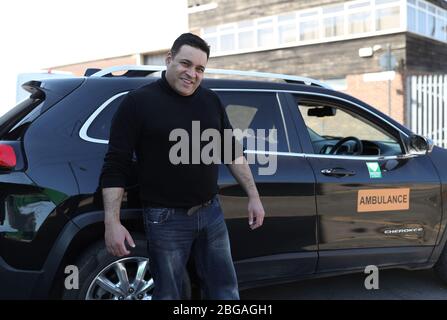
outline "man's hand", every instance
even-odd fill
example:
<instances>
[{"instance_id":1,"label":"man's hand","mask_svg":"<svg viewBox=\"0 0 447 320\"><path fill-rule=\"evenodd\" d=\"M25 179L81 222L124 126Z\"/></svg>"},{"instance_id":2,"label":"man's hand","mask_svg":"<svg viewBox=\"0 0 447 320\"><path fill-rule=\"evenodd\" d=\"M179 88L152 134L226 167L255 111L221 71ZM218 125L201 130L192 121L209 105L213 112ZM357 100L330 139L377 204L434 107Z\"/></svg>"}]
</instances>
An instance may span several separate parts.
<instances>
[{"instance_id":1,"label":"man's hand","mask_svg":"<svg viewBox=\"0 0 447 320\"><path fill-rule=\"evenodd\" d=\"M228 166L232 174L247 193L249 200L248 205L249 225L252 230L262 226L265 214L264 209L261 202L258 191L251 172L249 167L247 161L244 156L241 156L236 159L230 164Z\"/></svg>"},{"instance_id":2,"label":"man's hand","mask_svg":"<svg viewBox=\"0 0 447 320\"><path fill-rule=\"evenodd\" d=\"M136 246L130 234L126 228L120 223L114 223L110 224L105 224L105 241L108 252L114 256L121 257L130 254L130 251L127 250L125 243L125 241L133 248Z\"/></svg>"},{"instance_id":3,"label":"man's hand","mask_svg":"<svg viewBox=\"0 0 447 320\"><path fill-rule=\"evenodd\" d=\"M130 254L125 245L125 240L133 248L136 246L129 232L120 222L120 207L125 188L117 187L112 187L110 188L103 188L102 192L103 196L105 216L104 215L105 231L105 242L108 252L114 256L121 257Z\"/></svg>"},{"instance_id":4,"label":"man's hand","mask_svg":"<svg viewBox=\"0 0 447 320\"><path fill-rule=\"evenodd\" d=\"M253 230L261 226L262 226L265 214L263 206L260 200L259 196L255 197L250 197L249 200L248 204L249 224L250 228Z\"/></svg>"}]
</instances>

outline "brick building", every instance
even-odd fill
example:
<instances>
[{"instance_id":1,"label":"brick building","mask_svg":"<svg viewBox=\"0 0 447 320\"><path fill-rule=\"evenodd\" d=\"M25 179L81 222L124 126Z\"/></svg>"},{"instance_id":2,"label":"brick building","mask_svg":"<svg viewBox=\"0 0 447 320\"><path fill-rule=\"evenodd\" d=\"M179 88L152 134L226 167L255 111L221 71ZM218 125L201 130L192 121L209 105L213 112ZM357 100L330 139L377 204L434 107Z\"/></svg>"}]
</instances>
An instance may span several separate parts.
<instances>
[{"instance_id":1,"label":"brick building","mask_svg":"<svg viewBox=\"0 0 447 320\"><path fill-rule=\"evenodd\" d=\"M211 56L208 67L281 73L305 76L323 80L338 90L344 91L367 102L402 123L406 123L408 115L405 110L406 80L409 75L447 73L447 0L359 0L353 1L331 0L188 0L189 29L204 38L211 46ZM81 76L88 67L104 68L109 66L127 64L163 64L168 47L158 51L105 59L52 68L71 72Z\"/></svg>"},{"instance_id":2,"label":"brick building","mask_svg":"<svg viewBox=\"0 0 447 320\"><path fill-rule=\"evenodd\" d=\"M402 123L406 122L405 108L406 80L408 75L427 73L447 73L447 2L442 0L362 0L352 1L330 0L248 0L244 1L230 0L189 0L189 6L197 9L189 14L189 29L206 39L212 48L212 56L208 66L213 67L282 73L306 76L323 80L344 91L369 103Z\"/></svg>"}]
</instances>

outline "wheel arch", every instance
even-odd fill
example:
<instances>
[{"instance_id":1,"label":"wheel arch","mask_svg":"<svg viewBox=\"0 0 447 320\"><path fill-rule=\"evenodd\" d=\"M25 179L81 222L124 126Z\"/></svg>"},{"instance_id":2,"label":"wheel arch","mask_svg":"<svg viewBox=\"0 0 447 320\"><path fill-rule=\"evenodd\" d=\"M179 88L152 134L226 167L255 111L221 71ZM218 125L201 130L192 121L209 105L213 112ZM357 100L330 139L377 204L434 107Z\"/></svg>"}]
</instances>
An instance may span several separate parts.
<instances>
[{"instance_id":1,"label":"wheel arch","mask_svg":"<svg viewBox=\"0 0 447 320\"><path fill-rule=\"evenodd\" d=\"M74 264L78 257L91 246L104 239L104 211L95 211L82 214L77 216L68 222L58 237L53 246L44 265L43 270L44 271L35 288L33 296L43 299L49 298L56 299L61 297L64 281L64 272L66 266ZM121 221L126 227L132 235L138 238L144 238L144 229L141 220L141 210L122 210L121 215Z\"/></svg>"}]
</instances>

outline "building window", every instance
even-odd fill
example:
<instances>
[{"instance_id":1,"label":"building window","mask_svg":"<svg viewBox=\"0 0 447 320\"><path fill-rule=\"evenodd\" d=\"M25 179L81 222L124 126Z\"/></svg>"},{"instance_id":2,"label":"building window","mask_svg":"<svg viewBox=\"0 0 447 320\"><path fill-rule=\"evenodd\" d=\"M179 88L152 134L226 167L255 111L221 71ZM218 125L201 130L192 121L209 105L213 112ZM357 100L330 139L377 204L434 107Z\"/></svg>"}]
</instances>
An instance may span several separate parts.
<instances>
[{"instance_id":1,"label":"building window","mask_svg":"<svg viewBox=\"0 0 447 320\"><path fill-rule=\"evenodd\" d=\"M255 42L254 31L243 31L238 34L238 48L241 49L247 49L254 48L255 46Z\"/></svg>"},{"instance_id":2,"label":"building window","mask_svg":"<svg viewBox=\"0 0 447 320\"><path fill-rule=\"evenodd\" d=\"M447 43L447 11L424 0L356 0L347 2L290 12L274 16L242 21L218 26L209 27L202 29L202 36L213 48L212 54L234 54L239 50L244 51L255 50L286 46L299 45L300 42L315 41L322 39L334 39L355 38L406 30ZM406 19L407 25L403 26ZM407 17L403 16L406 11Z\"/></svg>"},{"instance_id":3,"label":"building window","mask_svg":"<svg viewBox=\"0 0 447 320\"><path fill-rule=\"evenodd\" d=\"M299 15L299 29L300 39L301 41L314 40L319 38L319 28L318 11L313 10L313 11L304 12Z\"/></svg>"},{"instance_id":4,"label":"building window","mask_svg":"<svg viewBox=\"0 0 447 320\"><path fill-rule=\"evenodd\" d=\"M354 13L349 15L348 17L349 29L348 29L350 34L364 33L369 32L372 30L371 23L371 13L367 11L361 11L363 12Z\"/></svg>"},{"instance_id":5,"label":"building window","mask_svg":"<svg viewBox=\"0 0 447 320\"><path fill-rule=\"evenodd\" d=\"M203 31L204 34L209 34L218 32L217 31L217 27L215 26L212 27L204 28Z\"/></svg>"},{"instance_id":6,"label":"building window","mask_svg":"<svg viewBox=\"0 0 447 320\"><path fill-rule=\"evenodd\" d=\"M304 22L300 22L300 39L301 41L312 40L319 38L318 37L319 30L317 21L302 21Z\"/></svg>"},{"instance_id":7,"label":"building window","mask_svg":"<svg viewBox=\"0 0 447 320\"><path fill-rule=\"evenodd\" d=\"M438 40L443 41L444 39L443 32L443 28L445 24L444 15L444 14L441 9L438 8L436 11L437 15L436 20L436 27L435 38Z\"/></svg>"},{"instance_id":8,"label":"building window","mask_svg":"<svg viewBox=\"0 0 447 320\"><path fill-rule=\"evenodd\" d=\"M339 14L343 14L344 9L344 5L342 3L341 5L337 4L338 5L331 5L322 7L322 11L323 15Z\"/></svg>"},{"instance_id":9,"label":"building window","mask_svg":"<svg viewBox=\"0 0 447 320\"><path fill-rule=\"evenodd\" d=\"M378 5L387 4L394 3L392 4L399 3L399 0L375 0L375 4Z\"/></svg>"},{"instance_id":10,"label":"building window","mask_svg":"<svg viewBox=\"0 0 447 320\"><path fill-rule=\"evenodd\" d=\"M286 14L288 15L284 15L278 16L278 31L279 43L282 44L292 43L297 41L297 30L296 15L294 14Z\"/></svg>"},{"instance_id":11,"label":"building window","mask_svg":"<svg viewBox=\"0 0 447 320\"><path fill-rule=\"evenodd\" d=\"M333 5L329 6L322 7L323 21L323 27L324 37L331 37L342 36L344 33L344 5Z\"/></svg>"},{"instance_id":12,"label":"building window","mask_svg":"<svg viewBox=\"0 0 447 320\"><path fill-rule=\"evenodd\" d=\"M278 29L279 35L279 42L280 44L284 44L296 42L296 33L297 35L296 29L296 25L281 25L283 26L279 26L279 31Z\"/></svg>"},{"instance_id":13,"label":"building window","mask_svg":"<svg viewBox=\"0 0 447 320\"><path fill-rule=\"evenodd\" d=\"M208 44L210 46L211 52L217 52L219 51L218 44L218 40L217 27L210 27L208 28L204 28L202 32L202 36L204 39Z\"/></svg>"},{"instance_id":14,"label":"building window","mask_svg":"<svg viewBox=\"0 0 447 320\"><path fill-rule=\"evenodd\" d=\"M273 37L274 36L273 32L273 28L265 28L267 29L262 29L258 30L258 38L257 36L258 46L261 47L268 47L273 45L274 44Z\"/></svg>"},{"instance_id":15,"label":"building window","mask_svg":"<svg viewBox=\"0 0 447 320\"><path fill-rule=\"evenodd\" d=\"M435 37L436 31L436 20L435 16L432 15L428 15L428 35L431 37Z\"/></svg>"},{"instance_id":16,"label":"building window","mask_svg":"<svg viewBox=\"0 0 447 320\"><path fill-rule=\"evenodd\" d=\"M340 16L334 16L332 17L324 18L323 22L324 26L324 35L325 37L329 37L342 36L344 33L344 18Z\"/></svg>"},{"instance_id":17,"label":"building window","mask_svg":"<svg viewBox=\"0 0 447 320\"><path fill-rule=\"evenodd\" d=\"M436 39L438 39L440 41L447 42L447 20L439 20L437 26L437 30Z\"/></svg>"},{"instance_id":18,"label":"building window","mask_svg":"<svg viewBox=\"0 0 447 320\"><path fill-rule=\"evenodd\" d=\"M218 44L217 37L206 37L205 35L204 39L208 44L210 46L210 50L213 51L217 51L218 49Z\"/></svg>"},{"instance_id":19,"label":"building window","mask_svg":"<svg viewBox=\"0 0 447 320\"><path fill-rule=\"evenodd\" d=\"M235 38L234 34L225 34L220 36L220 50L225 51L230 51L235 49L234 42Z\"/></svg>"},{"instance_id":20,"label":"building window","mask_svg":"<svg viewBox=\"0 0 447 320\"><path fill-rule=\"evenodd\" d=\"M419 2L418 19L418 32L422 34L426 34L426 20L427 14L425 10L426 8L426 4Z\"/></svg>"},{"instance_id":21,"label":"building window","mask_svg":"<svg viewBox=\"0 0 447 320\"><path fill-rule=\"evenodd\" d=\"M235 24L228 24L230 25L226 25L220 26L218 32L220 33L219 42L219 49L222 51L233 51L236 49L235 46L235 32L236 28Z\"/></svg>"},{"instance_id":22,"label":"building window","mask_svg":"<svg viewBox=\"0 0 447 320\"><path fill-rule=\"evenodd\" d=\"M435 37L436 31L436 14L435 16L436 11L435 7L434 7L430 5L428 8L427 23L427 27L428 35L431 37Z\"/></svg>"},{"instance_id":23,"label":"building window","mask_svg":"<svg viewBox=\"0 0 447 320\"><path fill-rule=\"evenodd\" d=\"M359 9L359 8L363 9L370 6L370 2L369 0L367 1L361 1L363 2L354 1L353 3L349 3L348 5L348 9L353 10Z\"/></svg>"},{"instance_id":24,"label":"building window","mask_svg":"<svg viewBox=\"0 0 447 320\"><path fill-rule=\"evenodd\" d=\"M291 13L293 14L286 14L278 16L278 23L280 24L284 23L291 24L295 24L296 22L296 17L295 13Z\"/></svg>"},{"instance_id":25,"label":"building window","mask_svg":"<svg viewBox=\"0 0 447 320\"><path fill-rule=\"evenodd\" d=\"M251 20L245 20L247 21L242 21L237 24L238 37L237 38L237 48L241 50L245 50L254 48L256 47L255 43L255 39L254 22Z\"/></svg>"},{"instance_id":26,"label":"building window","mask_svg":"<svg viewBox=\"0 0 447 320\"><path fill-rule=\"evenodd\" d=\"M372 31L372 16L370 8L370 1L364 1L362 2L355 2L347 5L348 13L348 33L351 34L366 33Z\"/></svg>"},{"instance_id":27,"label":"building window","mask_svg":"<svg viewBox=\"0 0 447 320\"><path fill-rule=\"evenodd\" d=\"M417 32L417 12L415 7L409 6L408 6L407 10L408 14L407 18L408 26L408 30L413 32Z\"/></svg>"},{"instance_id":28,"label":"building window","mask_svg":"<svg viewBox=\"0 0 447 320\"><path fill-rule=\"evenodd\" d=\"M446 27L447 17L447 10L433 5L423 0L407 0L408 22L408 30L440 41L447 42L447 31Z\"/></svg>"},{"instance_id":29,"label":"building window","mask_svg":"<svg viewBox=\"0 0 447 320\"><path fill-rule=\"evenodd\" d=\"M274 45L275 45L274 38L274 36L273 19L271 18L267 19L263 19L258 21L257 24L258 29L257 34L257 45L260 47L270 47Z\"/></svg>"},{"instance_id":30,"label":"building window","mask_svg":"<svg viewBox=\"0 0 447 320\"><path fill-rule=\"evenodd\" d=\"M143 59L143 63L146 65L165 65L166 53L162 53L164 54L154 54L144 55Z\"/></svg>"},{"instance_id":31,"label":"building window","mask_svg":"<svg viewBox=\"0 0 447 320\"><path fill-rule=\"evenodd\" d=\"M388 8L382 8L377 10L376 13L376 30L379 31L389 29L398 28L400 25L400 11L399 7L390 7Z\"/></svg>"},{"instance_id":32,"label":"building window","mask_svg":"<svg viewBox=\"0 0 447 320\"><path fill-rule=\"evenodd\" d=\"M239 29L250 28L254 27L254 22L250 20L244 20L246 21L242 21L237 24L237 26Z\"/></svg>"}]
</instances>

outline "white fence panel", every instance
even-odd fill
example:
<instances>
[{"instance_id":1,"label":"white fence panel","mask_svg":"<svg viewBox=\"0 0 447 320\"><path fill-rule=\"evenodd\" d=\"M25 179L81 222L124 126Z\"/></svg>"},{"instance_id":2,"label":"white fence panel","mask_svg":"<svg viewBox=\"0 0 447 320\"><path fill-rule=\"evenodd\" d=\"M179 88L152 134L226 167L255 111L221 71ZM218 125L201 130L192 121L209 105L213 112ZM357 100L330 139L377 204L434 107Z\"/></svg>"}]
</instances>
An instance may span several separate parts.
<instances>
[{"instance_id":1,"label":"white fence panel","mask_svg":"<svg viewBox=\"0 0 447 320\"><path fill-rule=\"evenodd\" d=\"M433 140L435 145L445 148L447 148L447 75L433 74L427 75L409 76L407 79L407 92L408 92L406 104L407 111L406 124L413 132L427 137Z\"/></svg>"}]
</instances>

